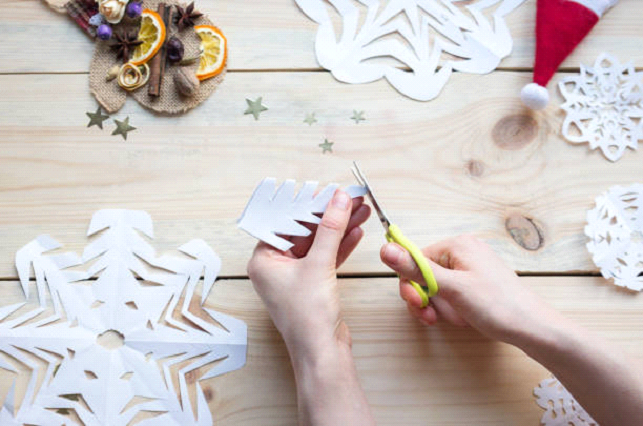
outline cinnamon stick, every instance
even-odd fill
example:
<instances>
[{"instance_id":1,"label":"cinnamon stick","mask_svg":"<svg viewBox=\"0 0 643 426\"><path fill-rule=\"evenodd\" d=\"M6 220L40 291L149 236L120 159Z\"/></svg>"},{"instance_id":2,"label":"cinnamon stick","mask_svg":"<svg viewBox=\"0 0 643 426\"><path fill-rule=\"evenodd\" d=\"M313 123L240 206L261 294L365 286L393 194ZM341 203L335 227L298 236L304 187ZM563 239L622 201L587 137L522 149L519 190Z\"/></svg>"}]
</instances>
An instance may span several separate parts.
<instances>
[{"instance_id":1,"label":"cinnamon stick","mask_svg":"<svg viewBox=\"0 0 643 426\"><path fill-rule=\"evenodd\" d=\"M167 54L165 44L165 40L163 40L163 45L158 53L150 60L150 76L148 86L148 95L157 97L160 95L162 82L164 75ZM164 22L165 26L168 30L172 11L172 6L161 2L158 6L158 12Z\"/></svg>"}]
</instances>

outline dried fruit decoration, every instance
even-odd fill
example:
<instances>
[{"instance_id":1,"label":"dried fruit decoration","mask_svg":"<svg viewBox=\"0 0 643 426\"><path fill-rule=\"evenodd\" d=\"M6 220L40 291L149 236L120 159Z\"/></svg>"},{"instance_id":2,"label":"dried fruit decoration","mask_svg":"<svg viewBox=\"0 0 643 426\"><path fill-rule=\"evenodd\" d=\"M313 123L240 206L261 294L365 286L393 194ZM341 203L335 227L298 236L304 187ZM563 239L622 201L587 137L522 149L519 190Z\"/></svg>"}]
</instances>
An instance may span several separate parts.
<instances>
[{"instance_id":1,"label":"dried fruit decoration","mask_svg":"<svg viewBox=\"0 0 643 426\"><path fill-rule=\"evenodd\" d=\"M203 16L203 14L194 11L194 2L192 2L184 9L180 6L176 6L178 14L174 16L173 21L178 27L179 31L181 31L186 28L193 27L195 24L195 20Z\"/></svg>"},{"instance_id":2,"label":"dried fruit decoration","mask_svg":"<svg viewBox=\"0 0 643 426\"><path fill-rule=\"evenodd\" d=\"M135 33L130 33L124 30L114 32L115 40L110 43L110 47L117 51L117 58L122 58L124 63L129 62L130 53L134 48L142 44L142 41L138 39L138 35Z\"/></svg>"}]
</instances>

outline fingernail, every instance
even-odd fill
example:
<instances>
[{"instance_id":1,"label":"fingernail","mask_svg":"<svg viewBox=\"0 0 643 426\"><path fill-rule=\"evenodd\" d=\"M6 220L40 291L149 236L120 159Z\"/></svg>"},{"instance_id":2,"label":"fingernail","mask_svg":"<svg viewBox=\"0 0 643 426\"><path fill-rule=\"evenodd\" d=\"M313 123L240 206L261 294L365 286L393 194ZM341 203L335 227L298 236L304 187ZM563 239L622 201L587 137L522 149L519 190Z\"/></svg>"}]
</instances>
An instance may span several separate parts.
<instances>
[{"instance_id":1,"label":"fingernail","mask_svg":"<svg viewBox=\"0 0 643 426\"><path fill-rule=\"evenodd\" d=\"M337 191L333 199L333 205L336 207L344 210L347 209L350 201L349 195L342 191Z\"/></svg>"},{"instance_id":2,"label":"fingernail","mask_svg":"<svg viewBox=\"0 0 643 426\"><path fill-rule=\"evenodd\" d=\"M384 254L385 258L389 260L390 262L395 264L399 263L402 257L403 253L403 252L400 248L393 244L388 244L385 248Z\"/></svg>"}]
</instances>

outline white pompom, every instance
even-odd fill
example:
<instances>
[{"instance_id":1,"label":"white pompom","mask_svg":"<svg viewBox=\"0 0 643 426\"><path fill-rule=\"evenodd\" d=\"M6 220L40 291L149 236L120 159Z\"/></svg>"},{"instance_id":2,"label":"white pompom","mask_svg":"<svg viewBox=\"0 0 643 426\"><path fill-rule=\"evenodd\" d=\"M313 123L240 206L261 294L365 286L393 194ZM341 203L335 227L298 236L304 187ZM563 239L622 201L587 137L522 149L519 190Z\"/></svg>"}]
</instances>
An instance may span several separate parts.
<instances>
[{"instance_id":1,"label":"white pompom","mask_svg":"<svg viewBox=\"0 0 643 426\"><path fill-rule=\"evenodd\" d=\"M531 83L525 86L524 86L521 92L521 99L524 105L533 110L539 110L544 109L547 105L549 101L549 97L547 89L535 83Z\"/></svg>"}]
</instances>

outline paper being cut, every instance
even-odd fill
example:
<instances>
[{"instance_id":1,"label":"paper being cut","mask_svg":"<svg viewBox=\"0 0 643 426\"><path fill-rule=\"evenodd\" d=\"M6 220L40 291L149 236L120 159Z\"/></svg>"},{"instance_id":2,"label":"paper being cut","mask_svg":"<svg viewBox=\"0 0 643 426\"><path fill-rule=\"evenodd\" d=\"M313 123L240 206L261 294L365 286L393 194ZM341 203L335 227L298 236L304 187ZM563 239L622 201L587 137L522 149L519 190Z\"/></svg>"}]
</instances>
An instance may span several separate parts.
<instances>
[{"instance_id":1,"label":"paper being cut","mask_svg":"<svg viewBox=\"0 0 643 426\"><path fill-rule=\"evenodd\" d=\"M553 378L542 380L533 392L537 399L537 404L542 408L546 410L541 419L541 424L545 426L598 426L598 424L579 404L557 379Z\"/></svg>"},{"instance_id":2,"label":"paper being cut","mask_svg":"<svg viewBox=\"0 0 643 426\"><path fill-rule=\"evenodd\" d=\"M267 243L280 250L285 251L291 248L293 244L280 236L307 236L311 234L310 230L298 222L317 224L322 220L316 215L323 213L339 185L335 184L329 184L315 196L318 182L306 181L295 198L295 191L296 181L287 179L277 190L275 178L266 178L256 188L238 222L238 226L252 236ZM363 187L354 185L343 189L353 198L365 195L367 190Z\"/></svg>"},{"instance_id":3,"label":"paper being cut","mask_svg":"<svg viewBox=\"0 0 643 426\"><path fill-rule=\"evenodd\" d=\"M315 45L317 60L321 66L331 71L337 80L347 83L368 83L384 78L402 94L419 101L428 101L437 97L453 71L481 74L490 73L499 65L500 61L511 53L513 44L510 32L505 22L505 17L526 0L357 0L295 0L303 12L312 20L319 24ZM336 34L334 27L335 14L341 22L341 34ZM377 61L381 57L389 58L394 61Z\"/></svg>"},{"instance_id":4,"label":"paper being cut","mask_svg":"<svg viewBox=\"0 0 643 426\"><path fill-rule=\"evenodd\" d=\"M161 414L136 423L142 425L211 426L213 422L200 381L240 368L246 363L247 328L244 322L201 306L213 285L221 266L221 260L203 240L193 240L179 248L186 256L157 256L154 249L138 232L153 238L152 220L145 211L101 210L94 214L88 232L88 237L103 231L85 248L82 258L73 253L45 254L61 246L49 236L40 236L19 250L16 256L16 265L25 297L29 297L29 275L33 265L40 307L22 312L24 303L0 308L0 350L33 370L21 406L15 407L13 387L0 412L0 422L3 426L29 424L45 425L78 424L62 413L73 409L85 426L126 426L140 411ZM99 337L107 331L120 333L123 337L122 346L111 350L100 344ZM205 314L198 317L188 309L203 274L200 308ZM189 397L188 373L196 374L196 416ZM44 381L37 387L37 378L44 368L25 353L32 354L45 362ZM48 308L47 295L51 297L54 313L40 320L40 315ZM16 371L12 364L0 357L0 368ZM86 271L66 270L94 260ZM144 401L128 406L136 396ZM178 377L178 391L173 385Z\"/></svg>"},{"instance_id":5,"label":"paper being cut","mask_svg":"<svg viewBox=\"0 0 643 426\"><path fill-rule=\"evenodd\" d=\"M592 256L594 262L606 279L613 279L616 285L639 291L643 290L643 184L635 184L628 187L614 186L596 199L596 207L587 213L587 224L585 228L585 233L591 240L587 243L587 247Z\"/></svg>"},{"instance_id":6,"label":"paper being cut","mask_svg":"<svg viewBox=\"0 0 643 426\"><path fill-rule=\"evenodd\" d=\"M567 113L562 128L562 134L570 143L588 143L591 150L600 148L604 156L612 162L619 160L628 148L636 150L639 140L643 140L643 73L637 72L632 64L621 65L617 59L605 53L598 57L593 67L587 67L581 64L580 75L567 77L559 81L559 89L565 100L561 107Z\"/></svg>"}]
</instances>

